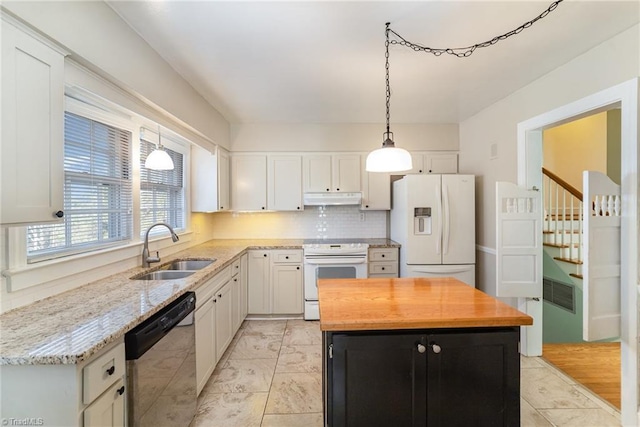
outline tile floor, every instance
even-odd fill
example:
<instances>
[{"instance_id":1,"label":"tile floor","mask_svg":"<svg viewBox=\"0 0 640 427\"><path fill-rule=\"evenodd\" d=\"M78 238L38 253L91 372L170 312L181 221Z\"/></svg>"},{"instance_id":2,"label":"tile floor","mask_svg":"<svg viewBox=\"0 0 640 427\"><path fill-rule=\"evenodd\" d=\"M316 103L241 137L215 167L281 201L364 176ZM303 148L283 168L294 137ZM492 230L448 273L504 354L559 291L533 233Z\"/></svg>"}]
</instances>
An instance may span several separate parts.
<instances>
[{"instance_id":1,"label":"tile floor","mask_svg":"<svg viewBox=\"0 0 640 427\"><path fill-rule=\"evenodd\" d=\"M199 397L197 414L191 427L297 427L322 427L321 364L321 335L318 322L308 322L301 320L247 320L237 334ZM620 425L619 412L606 402L602 400L542 359L535 357L522 357L521 370L521 426L560 426L603 427Z\"/></svg>"}]
</instances>

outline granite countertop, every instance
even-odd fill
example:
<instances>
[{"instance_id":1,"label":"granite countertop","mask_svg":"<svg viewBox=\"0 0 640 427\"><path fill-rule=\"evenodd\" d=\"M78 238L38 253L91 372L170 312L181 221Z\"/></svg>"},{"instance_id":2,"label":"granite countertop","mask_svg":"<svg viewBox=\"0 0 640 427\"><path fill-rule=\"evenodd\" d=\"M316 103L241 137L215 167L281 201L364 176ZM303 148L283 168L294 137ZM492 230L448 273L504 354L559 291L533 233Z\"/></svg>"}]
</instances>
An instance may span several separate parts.
<instances>
[{"instance_id":1,"label":"granite countertop","mask_svg":"<svg viewBox=\"0 0 640 427\"><path fill-rule=\"evenodd\" d=\"M530 325L534 322L531 317L492 297L453 278L371 278L369 279L320 279L318 282L321 331L395 330L406 329L493 327Z\"/></svg>"},{"instance_id":2,"label":"granite countertop","mask_svg":"<svg viewBox=\"0 0 640 427\"><path fill-rule=\"evenodd\" d=\"M164 259L160 265L145 269L140 267L125 271L0 315L0 365L49 364L75 364L87 359L110 343L122 337L125 333L169 304L186 292L197 288L230 264L234 259L250 249L301 249L305 239L280 239L248 240L212 240L177 253ZM217 259L213 264L183 279L169 280L129 280L133 276L143 272L155 270L173 260L186 258L193 259ZM398 244L388 239L349 239L349 242L369 243L371 247L398 247Z\"/></svg>"}]
</instances>

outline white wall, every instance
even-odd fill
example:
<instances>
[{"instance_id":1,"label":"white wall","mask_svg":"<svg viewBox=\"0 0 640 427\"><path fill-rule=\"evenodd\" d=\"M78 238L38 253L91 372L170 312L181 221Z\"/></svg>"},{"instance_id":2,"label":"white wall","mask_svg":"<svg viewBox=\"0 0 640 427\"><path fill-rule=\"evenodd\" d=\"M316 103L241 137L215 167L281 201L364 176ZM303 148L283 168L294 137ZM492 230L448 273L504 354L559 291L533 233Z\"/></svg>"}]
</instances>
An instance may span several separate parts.
<instances>
[{"instance_id":1,"label":"white wall","mask_svg":"<svg viewBox=\"0 0 640 427\"><path fill-rule=\"evenodd\" d=\"M383 124L245 124L231 126L231 150L236 151L370 151L381 146L383 133L386 129ZM458 124L392 124L391 128L396 146L410 150L442 150L457 151L459 147Z\"/></svg>"},{"instance_id":2,"label":"white wall","mask_svg":"<svg viewBox=\"0 0 640 427\"><path fill-rule=\"evenodd\" d=\"M142 101L165 110L175 121L192 128L214 142L228 148L229 142L229 124L220 113L209 104L172 68L108 6L101 1L3 1L2 6L19 18L71 52L71 58L137 96Z\"/></svg>"},{"instance_id":3,"label":"white wall","mask_svg":"<svg viewBox=\"0 0 640 427\"><path fill-rule=\"evenodd\" d=\"M517 181L516 132L518 123L633 78L640 76L638 53L640 49L640 26L636 25L587 52L461 123L460 128L460 172L477 174L477 244L491 249L495 249L495 181ZM488 252L477 258L483 262L478 265L479 277L479 288L489 291L495 286L495 256ZM498 148L498 158L491 158L491 146L494 142Z\"/></svg>"}]
</instances>

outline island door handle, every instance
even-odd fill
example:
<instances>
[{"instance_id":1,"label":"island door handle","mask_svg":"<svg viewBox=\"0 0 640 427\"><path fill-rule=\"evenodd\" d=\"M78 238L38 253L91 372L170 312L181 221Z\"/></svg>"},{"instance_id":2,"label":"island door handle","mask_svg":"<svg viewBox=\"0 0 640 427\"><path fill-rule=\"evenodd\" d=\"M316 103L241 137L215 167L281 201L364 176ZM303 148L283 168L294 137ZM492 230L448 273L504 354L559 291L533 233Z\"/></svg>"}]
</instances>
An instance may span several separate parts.
<instances>
[{"instance_id":1,"label":"island door handle","mask_svg":"<svg viewBox=\"0 0 640 427\"><path fill-rule=\"evenodd\" d=\"M422 344L418 344L417 347L418 352L422 354L425 353L426 349L426 347Z\"/></svg>"},{"instance_id":2,"label":"island door handle","mask_svg":"<svg viewBox=\"0 0 640 427\"><path fill-rule=\"evenodd\" d=\"M436 344L432 344L431 347L433 351L435 354L439 354L441 352L441 348L440 346Z\"/></svg>"}]
</instances>

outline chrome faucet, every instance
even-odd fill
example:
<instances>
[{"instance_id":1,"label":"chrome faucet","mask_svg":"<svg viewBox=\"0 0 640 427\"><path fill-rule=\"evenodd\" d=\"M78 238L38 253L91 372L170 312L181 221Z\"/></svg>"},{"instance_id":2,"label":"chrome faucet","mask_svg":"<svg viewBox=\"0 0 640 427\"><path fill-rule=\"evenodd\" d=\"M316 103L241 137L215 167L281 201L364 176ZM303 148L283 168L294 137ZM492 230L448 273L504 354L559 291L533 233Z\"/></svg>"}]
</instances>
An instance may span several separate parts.
<instances>
[{"instance_id":1,"label":"chrome faucet","mask_svg":"<svg viewBox=\"0 0 640 427\"><path fill-rule=\"evenodd\" d=\"M170 230L172 240L175 244L179 239L178 235L177 235L169 224L163 222L159 222L150 226L147 230L145 234L144 244L143 248L142 257L142 268L149 268L151 263L160 262L159 252L156 252L156 256L154 257L149 256L149 250L148 246L149 234L152 228L161 225L166 227Z\"/></svg>"}]
</instances>

